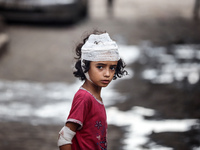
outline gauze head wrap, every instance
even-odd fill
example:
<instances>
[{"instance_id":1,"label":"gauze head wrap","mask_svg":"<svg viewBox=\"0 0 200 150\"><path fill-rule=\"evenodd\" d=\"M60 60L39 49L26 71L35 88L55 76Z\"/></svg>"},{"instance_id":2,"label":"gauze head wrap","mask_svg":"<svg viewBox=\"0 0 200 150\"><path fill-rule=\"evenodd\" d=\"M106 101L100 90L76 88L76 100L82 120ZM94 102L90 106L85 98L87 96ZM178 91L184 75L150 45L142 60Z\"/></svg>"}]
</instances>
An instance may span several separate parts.
<instances>
[{"instance_id":1,"label":"gauze head wrap","mask_svg":"<svg viewBox=\"0 0 200 150\"><path fill-rule=\"evenodd\" d=\"M99 35L91 34L86 42L82 47L81 52L81 58L82 60L95 61L117 61L121 58L119 56L118 47L115 41L111 40L108 33L104 33Z\"/></svg>"}]
</instances>

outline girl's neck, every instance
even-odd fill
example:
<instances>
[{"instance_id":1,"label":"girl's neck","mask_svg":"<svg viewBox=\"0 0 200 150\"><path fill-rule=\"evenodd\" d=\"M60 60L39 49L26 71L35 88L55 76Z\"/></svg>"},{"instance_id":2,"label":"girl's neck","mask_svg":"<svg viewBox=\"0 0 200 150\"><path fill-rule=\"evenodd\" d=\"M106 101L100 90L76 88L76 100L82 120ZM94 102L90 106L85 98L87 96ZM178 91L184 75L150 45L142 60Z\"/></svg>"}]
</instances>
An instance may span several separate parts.
<instances>
[{"instance_id":1,"label":"girl's neck","mask_svg":"<svg viewBox=\"0 0 200 150\"><path fill-rule=\"evenodd\" d=\"M101 96L101 88L103 87L100 87L94 84L87 80L86 80L82 86L83 88L87 90L91 93L98 99L102 101Z\"/></svg>"}]
</instances>

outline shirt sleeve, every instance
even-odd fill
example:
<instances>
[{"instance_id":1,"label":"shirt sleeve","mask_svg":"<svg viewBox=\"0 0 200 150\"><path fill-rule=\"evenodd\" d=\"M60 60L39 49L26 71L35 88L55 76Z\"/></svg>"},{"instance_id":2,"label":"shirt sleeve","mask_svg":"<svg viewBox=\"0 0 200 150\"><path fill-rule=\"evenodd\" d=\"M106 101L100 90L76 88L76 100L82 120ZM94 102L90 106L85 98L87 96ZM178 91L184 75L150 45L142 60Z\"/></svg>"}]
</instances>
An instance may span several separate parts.
<instances>
[{"instance_id":1,"label":"shirt sleeve","mask_svg":"<svg viewBox=\"0 0 200 150\"><path fill-rule=\"evenodd\" d=\"M78 94L77 92L73 100L71 109L68 117L67 122L73 122L78 124L81 126L77 129L79 130L81 129L84 123L85 117L86 119L88 112L89 114L90 106L90 96L85 92L79 92Z\"/></svg>"}]
</instances>

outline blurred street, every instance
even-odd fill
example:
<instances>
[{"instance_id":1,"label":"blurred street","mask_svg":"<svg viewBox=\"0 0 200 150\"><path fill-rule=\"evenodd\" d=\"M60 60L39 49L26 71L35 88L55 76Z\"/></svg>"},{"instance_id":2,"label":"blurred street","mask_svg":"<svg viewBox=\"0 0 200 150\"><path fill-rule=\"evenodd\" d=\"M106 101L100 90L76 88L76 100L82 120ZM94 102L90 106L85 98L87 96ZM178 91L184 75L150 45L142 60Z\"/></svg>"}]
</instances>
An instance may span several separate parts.
<instances>
[{"instance_id":1,"label":"blurred street","mask_svg":"<svg viewBox=\"0 0 200 150\"><path fill-rule=\"evenodd\" d=\"M2 21L2 26L1 33L8 35L9 43L1 49L0 56L0 97L0 108L8 107L11 101L23 103L30 101L31 105L36 109L41 105L45 106L45 103L49 103L47 97L49 96L49 101L58 100L64 102L68 95L61 92L61 98L55 96L59 93L56 88L52 88L52 83L56 83L60 89L69 89L74 90L74 85L77 81L72 74L75 54L74 49L81 40L83 36L94 29L98 29L103 31L107 31L118 44L127 49L133 48L134 53L138 49L140 56L136 59L130 58L131 63L127 63L127 67L131 70L131 77L123 80L119 80L115 85L108 90L108 94L113 88L115 92L125 97L123 101L117 101L107 106L108 114L112 114L114 110L118 111L125 116L136 106L152 109L156 112L153 115L143 114L142 118L148 121L161 121L165 119L178 120L186 121L188 119L199 120L194 124L186 123L190 129L185 131L165 131L157 133L153 131L147 135L149 140L138 146L138 150L156 149L165 150L200 150L200 102L199 100L200 94L200 25L193 18L194 1L180 0L141 0L114 0L112 6L107 6L107 1L97 0L89 0L89 12L88 16L74 24L29 24L7 23ZM0 109L0 149L4 149L11 150L15 149L26 150L56 150L57 134L60 129L63 125L58 122L54 124L50 117L49 123L35 123L33 120L38 118L31 115L34 123L30 124L26 121L28 117L25 114L20 121L15 120L10 109L4 111ZM131 127L138 127L128 123L126 124L109 124L108 139L109 150L128 150L127 141L121 139L126 139ZM20 91L17 86L22 83L25 88ZM7 116L3 113L7 111L11 120L6 120ZM54 90L55 95L48 96ZM117 99L117 95L110 96ZM185 55L180 50L184 49ZM42 89L40 94L37 89ZM15 93L8 95L10 91ZM123 56L128 58L128 54Z\"/></svg>"},{"instance_id":2,"label":"blurred street","mask_svg":"<svg viewBox=\"0 0 200 150\"><path fill-rule=\"evenodd\" d=\"M195 25L192 19L192 11L193 3L186 1L181 3L172 1L164 2L138 1L132 1L130 0L125 2L119 1L114 1L112 13L107 10L106 1L90 1L89 17L73 25L53 26L47 26L21 25L7 25L6 30L10 39L10 43L5 56L1 58L0 69L0 78L3 78L11 80L29 80L45 82L52 81L65 81L69 82L73 81L74 77L72 77L71 66L73 59L73 49L81 39L85 32L89 32L94 29L97 29L109 32L114 39L120 43L123 44L133 45L134 44L138 45L147 40L156 45L167 45L175 43L198 43L199 39L199 26Z\"/></svg>"}]
</instances>

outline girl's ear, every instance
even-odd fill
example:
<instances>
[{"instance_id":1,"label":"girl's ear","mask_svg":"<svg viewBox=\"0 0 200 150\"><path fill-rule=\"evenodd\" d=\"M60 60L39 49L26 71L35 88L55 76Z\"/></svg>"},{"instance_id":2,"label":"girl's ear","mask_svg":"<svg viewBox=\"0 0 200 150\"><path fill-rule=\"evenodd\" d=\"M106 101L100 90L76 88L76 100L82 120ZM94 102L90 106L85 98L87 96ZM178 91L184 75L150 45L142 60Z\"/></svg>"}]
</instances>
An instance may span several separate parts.
<instances>
[{"instance_id":1,"label":"girl's ear","mask_svg":"<svg viewBox=\"0 0 200 150\"><path fill-rule=\"evenodd\" d=\"M90 65L91 61L84 60L84 65L85 73L89 71L90 67Z\"/></svg>"}]
</instances>

